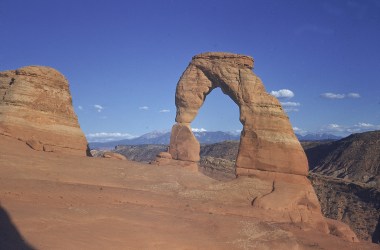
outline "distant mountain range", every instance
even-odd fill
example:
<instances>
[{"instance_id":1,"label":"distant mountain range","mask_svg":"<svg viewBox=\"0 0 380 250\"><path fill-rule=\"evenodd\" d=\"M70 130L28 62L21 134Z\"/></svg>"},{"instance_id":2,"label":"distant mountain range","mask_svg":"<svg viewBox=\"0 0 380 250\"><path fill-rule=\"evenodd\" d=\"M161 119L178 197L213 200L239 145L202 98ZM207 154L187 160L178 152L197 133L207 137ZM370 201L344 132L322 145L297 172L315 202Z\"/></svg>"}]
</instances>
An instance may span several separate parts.
<instances>
[{"instance_id":1,"label":"distant mountain range","mask_svg":"<svg viewBox=\"0 0 380 250\"><path fill-rule=\"evenodd\" d=\"M147 144L168 145L170 141L170 132L154 131L135 138L115 141L103 142L90 142L89 145L91 149L109 149L119 145L138 145ZM195 136L201 144L209 144L216 143L224 141L229 141L240 140L240 133L236 132L210 131L204 131L200 132L193 132ZM320 134L316 133L314 134L300 135L296 134L296 135L300 141L312 141L333 140L337 140L343 138L330 134Z\"/></svg>"},{"instance_id":2,"label":"distant mountain range","mask_svg":"<svg viewBox=\"0 0 380 250\"><path fill-rule=\"evenodd\" d=\"M320 133L309 133L311 134L302 135L296 134L298 140L303 141L315 141L332 140L338 140L343 138L344 137L333 135L334 134Z\"/></svg>"},{"instance_id":3,"label":"distant mountain range","mask_svg":"<svg viewBox=\"0 0 380 250\"><path fill-rule=\"evenodd\" d=\"M131 145L154 144L159 144L168 145L170 142L170 138L171 132L161 132L155 131L135 138L116 141L104 142L90 142L89 144L91 149L104 148L113 148L119 145ZM204 131L200 132L193 132L195 136L201 144L210 144L228 140L240 140L240 133L233 132L211 131Z\"/></svg>"}]
</instances>

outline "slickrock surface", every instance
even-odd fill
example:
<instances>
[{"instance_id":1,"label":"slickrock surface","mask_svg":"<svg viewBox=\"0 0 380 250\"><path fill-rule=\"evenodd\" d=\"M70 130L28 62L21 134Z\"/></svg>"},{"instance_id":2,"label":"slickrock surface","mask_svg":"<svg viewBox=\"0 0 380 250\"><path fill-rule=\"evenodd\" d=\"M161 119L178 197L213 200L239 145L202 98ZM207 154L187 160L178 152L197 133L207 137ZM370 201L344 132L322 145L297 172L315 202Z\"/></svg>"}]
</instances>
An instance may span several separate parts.
<instances>
[{"instance_id":1,"label":"slickrock surface","mask_svg":"<svg viewBox=\"0 0 380 250\"><path fill-rule=\"evenodd\" d=\"M68 83L64 76L54 69L48 67L36 66L29 66L14 70L0 72L0 133L17 138L25 142L32 148L39 151L58 152L67 152L78 155L87 155L87 141L78 123L78 120L72 106L72 100Z\"/></svg>"},{"instance_id":2,"label":"slickrock surface","mask_svg":"<svg viewBox=\"0 0 380 250\"><path fill-rule=\"evenodd\" d=\"M277 249L379 249L376 245L368 243L352 243L331 235L323 233L304 224L287 222L280 214L251 206L250 202L255 198L272 190L272 184L255 177L243 177L227 182L219 182L201 174L173 166L157 166L127 161L120 161L55 153L46 153L33 150L24 143L13 138L0 135L0 215L2 220L1 229L5 226L12 235L0 233L1 246L8 249L21 244L22 237L32 248L41 249Z\"/></svg>"},{"instance_id":3,"label":"slickrock surface","mask_svg":"<svg viewBox=\"0 0 380 250\"><path fill-rule=\"evenodd\" d=\"M170 152L174 159L190 161L200 161L196 154L200 147L194 142L193 134L178 129L188 127L196 116L206 97L213 89L218 87L238 105L240 110L240 120L243 125L240 142L239 152L236 161L237 175L250 175L252 170L260 170L301 175L306 176L308 172L307 158L299 142L294 133L288 118L277 99L267 93L261 80L252 72L253 66L253 59L248 56L228 53L212 52L194 56L192 60L177 84L175 99L177 110L176 120L177 124L173 126L170 147ZM184 147L183 139L189 140L188 147Z\"/></svg>"}]
</instances>

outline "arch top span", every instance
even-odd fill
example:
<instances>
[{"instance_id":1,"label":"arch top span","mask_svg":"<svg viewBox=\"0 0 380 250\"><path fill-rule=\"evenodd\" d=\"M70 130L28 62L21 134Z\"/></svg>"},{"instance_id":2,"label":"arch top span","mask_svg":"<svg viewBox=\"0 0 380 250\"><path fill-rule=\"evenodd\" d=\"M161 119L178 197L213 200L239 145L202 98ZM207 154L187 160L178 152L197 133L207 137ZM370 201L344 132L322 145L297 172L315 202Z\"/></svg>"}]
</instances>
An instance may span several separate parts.
<instances>
[{"instance_id":1,"label":"arch top span","mask_svg":"<svg viewBox=\"0 0 380 250\"><path fill-rule=\"evenodd\" d=\"M170 153L174 159L188 161L199 161L199 144L191 131L190 125L196 116L206 97L214 88L220 87L224 94L228 95L239 107L240 113L240 120L243 126L238 154L236 162L236 174L241 175L251 175L257 170L304 175L308 174L308 165L306 156L299 142L294 133L288 118L277 99L267 93L261 79L253 73L254 62L253 57L237 54L218 52L208 52L194 56L178 82L176 90L175 101L177 110L176 115L176 123L173 127L170 142Z\"/></svg>"},{"instance_id":2,"label":"arch top span","mask_svg":"<svg viewBox=\"0 0 380 250\"><path fill-rule=\"evenodd\" d=\"M254 61L253 57L245 55L239 54L220 52L206 52L194 56L192 59L192 63L201 62L199 61L205 60L210 61L214 61L214 63L221 63L223 62L229 64L234 65L237 67L245 67L251 69L253 69L254 65Z\"/></svg>"}]
</instances>

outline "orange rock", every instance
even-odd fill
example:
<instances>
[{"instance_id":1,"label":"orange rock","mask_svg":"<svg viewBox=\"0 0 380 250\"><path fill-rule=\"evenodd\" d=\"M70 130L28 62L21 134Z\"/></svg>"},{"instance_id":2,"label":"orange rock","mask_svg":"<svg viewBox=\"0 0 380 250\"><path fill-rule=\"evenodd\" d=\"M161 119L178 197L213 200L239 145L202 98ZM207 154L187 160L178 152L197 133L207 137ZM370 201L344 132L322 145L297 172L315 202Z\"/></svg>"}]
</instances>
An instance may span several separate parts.
<instances>
[{"instance_id":1,"label":"orange rock","mask_svg":"<svg viewBox=\"0 0 380 250\"><path fill-rule=\"evenodd\" d=\"M239 150L235 166L237 176L252 176L267 184L261 195L255 196L251 202L252 206L259 209L270 210L276 214L293 223L304 223L322 232L327 233L331 230L322 215L321 208L316 195L310 182L306 177L308 173L308 164L306 156L299 142L294 133L288 117L282 108L280 102L274 97L266 92L265 88L259 77L252 72L253 66L253 59L248 56L220 52L215 53L206 53L194 56L188 67L182 75L177 85L175 102L177 107L176 122L172 129L169 152L174 160L157 161L162 164L170 165L176 160L178 166L180 162L195 162L199 161L200 146L192 132L190 126L204 102L206 97L213 89L218 87L239 106L240 114L240 120L243 125L240 141ZM347 228L335 227L336 231L345 233ZM349 238L354 233L348 228ZM258 189L254 185L251 190Z\"/></svg>"},{"instance_id":2,"label":"orange rock","mask_svg":"<svg viewBox=\"0 0 380 250\"><path fill-rule=\"evenodd\" d=\"M102 157L104 158L108 158L120 160L127 160L127 158L123 155L118 153L110 152L105 152Z\"/></svg>"},{"instance_id":3,"label":"orange rock","mask_svg":"<svg viewBox=\"0 0 380 250\"><path fill-rule=\"evenodd\" d=\"M37 150L64 152L79 155L87 155L87 141L79 125L78 120L72 105L72 98L69 89L69 85L64 76L54 69L48 67L36 66L29 66L14 70L0 72L0 133L6 135L17 138L28 143L28 145ZM38 141L41 145L37 147L31 140Z\"/></svg>"},{"instance_id":4,"label":"orange rock","mask_svg":"<svg viewBox=\"0 0 380 250\"><path fill-rule=\"evenodd\" d=\"M29 147L35 150L39 151L43 151L43 144L42 144L38 141L34 139L29 139L31 140L27 140L26 143Z\"/></svg>"},{"instance_id":5,"label":"orange rock","mask_svg":"<svg viewBox=\"0 0 380 250\"><path fill-rule=\"evenodd\" d=\"M172 159L172 157L170 153L166 152L161 152L155 157L167 159Z\"/></svg>"},{"instance_id":6,"label":"orange rock","mask_svg":"<svg viewBox=\"0 0 380 250\"><path fill-rule=\"evenodd\" d=\"M197 162L200 160L200 145L191 130L190 126L188 124L178 123L173 126L170 140L170 144L169 151L173 159L178 160Z\"/></svg>"},{"instance_id":7,"label":"orange rock","mask_svg":"<svg viewBox=\"0 0 380 250\"><path fill-rule=\"evenodd\" d=\"M353 242L359 242L359 240L355 234L350 228L350 227L342 222L335 220L327 218L326 217L326 221L328 225L330 232L330 234L337 236L337 237L345 239L346 241Z\"/></svg>"},{"instance_id":8,"label":"orange rock","mask_svg":"<svg viewBox=\"0 0 380 250\"><path fill-rule=\"evenodd\" d=\"M238 156L236 162L236 168L241 169L240 174L250 174L248 170L253 169L301 175L305 176L309 173L307 159L303 150L293 131L292 127L287 116L276 98L267 93L260 79L252 72L253 62L252 57L236 54L215 52L201 54L194 57L178 82L176 90L176 103L177 111L176 120L177 124L173 128L170 149L173 159L197 161L198 146L195 138L192 134L189 124L193 121L208 94L215 88L220 87L224 93L230 97L240 107L240 120L243 125ZM180 128L185 126L189 128L185 132L181 132L181 139L178 138ZM185 138L187 142L182 141Z\"/></svg>"}]
</instances>

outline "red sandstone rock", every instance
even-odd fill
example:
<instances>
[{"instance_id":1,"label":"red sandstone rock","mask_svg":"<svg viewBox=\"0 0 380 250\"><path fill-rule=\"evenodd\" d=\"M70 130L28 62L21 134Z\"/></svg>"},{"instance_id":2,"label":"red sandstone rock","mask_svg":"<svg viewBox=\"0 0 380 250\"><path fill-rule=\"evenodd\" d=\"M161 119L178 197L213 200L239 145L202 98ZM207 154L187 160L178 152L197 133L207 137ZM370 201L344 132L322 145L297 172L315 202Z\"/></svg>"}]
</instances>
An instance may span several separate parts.
<instances>
[{"instance_id":1,"label":"red sandstone rock","mask_svg":"<svg viewBox=\"0 0 380 250\"><path fill-rule=\"evenodd\" d=\"M36 66L29 66L14 70L0 72L0 133L6 135L17 138L28 143L28 145L34 149L44 151L66 152L71 154L82 155L87 155L87 141L79 125L77 117L72 106L72 98L69 89L69 85L64 76L54 69L48 67Z\"/></svg>"},{"instance_id":2,"label":"red sandstone rock","mask_svg":"<svg viewBox=\"0 0 380 250\"><path fill-rule=\"evenodd\" d=\"M325 219L327 223L331 234L344 239L347 241L352 242L359 242L358 238L357 237L354 232L350 229L350 227L342 222L335 220L327 218Z\"/></svg>"},{"instance_id":3,"label":"red sandstone rock","mask_svg":"<svg viewBox=\"0 0 380 250\"><path fill-rule=\"evenodd\" d=\"M198 162L200 147L190 128L190 124L194 119L204 102L206 97L213 89L218 87L238 105L240 110L240 120L243 125L243 130L241 134L239 150L235 165L237 176L250 176L255 177L262 182L261 195L255 196L251 202L252 207L272 211L276 214L282 215L282 219L295 223L305 223L322 232L328 233L333 227L339 237L347 239L343 234L356 237L354 233L347 227L333 226L329 227L322 215L318 200L310 182L306 177L308 173L308 164L306 156L294 132L287 116L276 98L267 93L261 80L252 72L253 66L253 59L247 56L227 53L204 53L194 57L180 79L177 85L175 102L177 107L176 122L172 129L169 152L177 162ZM165 159L159 163L172 164L172 160ZM256 190L259 186L253 186L252 190Z\"/></svg>"},{"instance_id":4,"label":"red sandstone rock","mask_svg":"<svg viewBox=\"0 0 380 250\"><path fill-rule=\"evenodd\" d=\"M29 147L35 150L39 151L43 151L44 147L45 146L38 141L34 139L29 139L31 140L27 140L26 143Z\"/></svg>"},{"instance_id":5,"label":"red sandstone rock","mask_svg":"<svg viewBox=\"0 0 380 250\"><path fill-rule=\"evenodd\" d=\"M190 126L187 124L180 123L173 126L170 141L170 146L169 151L173 159L178 160L198 162L200 159L200 145L191 130Z\"/></svg>"},{"instance_id":6,"label":"red sandstone rock","mask_svg":"<svg viewBox=\"0 0 380 250\"><path fill-rule=\"evenodd\" d=\"M102 157L105 158L115 159L120 160L127 160L127 158L123 155L118 153L110 152L105 152Z\"/></svg>"},{"instance_id":7,"label":"red sandstone rock","mask_svg":"<svg viewBox=\"0 0 380 250\"><path fill-rule=\"evenodd\" d=\"M166 152L159 152L161 153L157 154L158 159L159 158L172 159L172 157L170 153Z\"/></svg>"},{"instance_id":8,"label":"red sandstone rock","mask_svg":"<svg viewBox=\"0 0 380 250\"><path fill-rule=\"evenodd\" d=\"M176 119L177 125L173 126L170 151L174 159L198 161L196 154L199 150L197 143L192 141L192 134L190 129L181 137L191 141L191 143L177 143L181 140L177 138L179 127L188 126L193 121L208 94L215 88L220 87L225 94L229 96L240 107L240 120L243 125L238 156L236 162L236 168L241 169L240 174L249 174L250 169L262 170L307 176L308 170L307 158L301 146L294 133L288 118L277 99L266 92L261 80L252 72L253 64L253 59L247 56L235 54L216 52L218 53L206 53L194 56L192 60L178 82L176 92L176 102L177 112Z\"/></svg>"}]
</instances>

